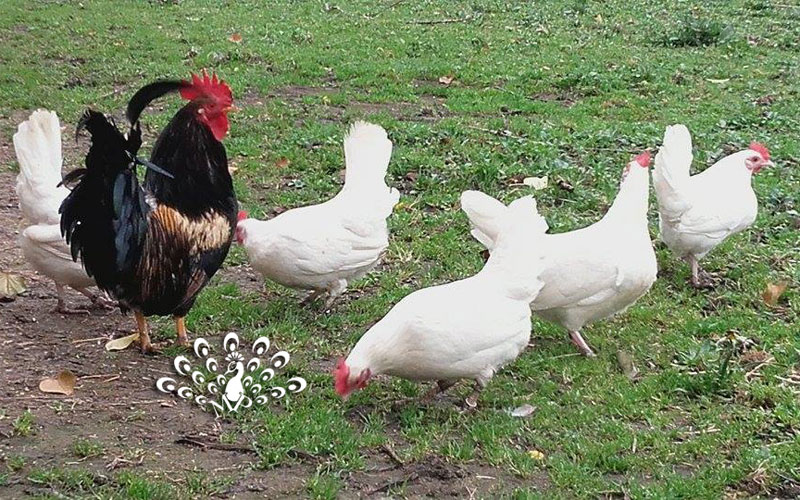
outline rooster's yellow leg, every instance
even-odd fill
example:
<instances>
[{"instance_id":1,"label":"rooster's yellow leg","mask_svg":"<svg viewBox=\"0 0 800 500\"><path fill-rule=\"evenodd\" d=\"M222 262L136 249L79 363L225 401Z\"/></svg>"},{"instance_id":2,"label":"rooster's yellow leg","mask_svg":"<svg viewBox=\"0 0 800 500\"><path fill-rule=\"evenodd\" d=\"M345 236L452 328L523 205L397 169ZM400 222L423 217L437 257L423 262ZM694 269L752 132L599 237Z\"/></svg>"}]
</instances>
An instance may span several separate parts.
<instances>
[{"instance_id":1,"label":"rooster's yellow leg","mask_svg":"<svg viewBox=\"0 0 800 500\"><path fill-rule=\"evenodd\" d=\"M142 313L135 311L134 314L136 320L138 333L139 333L139 340L142 353L151 353L155 352L150 340L148 327L146 319Z\"/></svg>"},{"instance_id":2,"label":"rooster's yellow leg","mask_svg":"<svg viewBox=\"0 0 800 500\"><path fill-rule=\"evenodd\" d=\"M176 343L182 346L186 347L190 347L187 331L184 320L184 317L180 317L176 316L175 321L177 336Z\"/></svg>"}]
</instances>

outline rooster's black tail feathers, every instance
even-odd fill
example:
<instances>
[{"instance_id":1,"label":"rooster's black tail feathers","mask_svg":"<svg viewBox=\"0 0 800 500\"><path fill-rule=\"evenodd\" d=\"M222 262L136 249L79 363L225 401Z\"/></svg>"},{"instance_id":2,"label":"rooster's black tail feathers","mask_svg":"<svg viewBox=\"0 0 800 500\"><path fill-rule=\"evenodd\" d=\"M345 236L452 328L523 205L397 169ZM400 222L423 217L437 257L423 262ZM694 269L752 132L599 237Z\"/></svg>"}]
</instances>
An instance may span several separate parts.
<instances>
[{"instance_id":1,"label":"rooster's black tail feathers","mask_svg":"<svg viewBox=\"0 0 800 500\"><path fill-rule=\"evenodd\" d=\"M111 283L119 283L121 276L128 276L135 269L136 261L141 252L147 229L147 215L151 209L139 184L135 169L135 158L141 143L141 132L138 124L134 125L126 138L106 116L93 110L87 110L79 121L78 130L86 129L91 136L91 146L85 160L86 167L67 174L62 183L75 186L61 204L61 230L71 248L72 259L80 257L88 274L94 277L100 287L114 294Z\"/></svg>"},{"instance_id":2,"label":"rooster's black tail feathers","mask_svg":"<svg viewBox=\"0 0 800 500\"><path fill-rule=\"evenodd\" d=\"M130 100L127 107L127 117L130 123L134 124L138 122L139 117L144 108L148 106L150 102L168 93L177 91L190 84L183 81L158 81L147 85L138 90Z\"/></svg>"}]
</instances>

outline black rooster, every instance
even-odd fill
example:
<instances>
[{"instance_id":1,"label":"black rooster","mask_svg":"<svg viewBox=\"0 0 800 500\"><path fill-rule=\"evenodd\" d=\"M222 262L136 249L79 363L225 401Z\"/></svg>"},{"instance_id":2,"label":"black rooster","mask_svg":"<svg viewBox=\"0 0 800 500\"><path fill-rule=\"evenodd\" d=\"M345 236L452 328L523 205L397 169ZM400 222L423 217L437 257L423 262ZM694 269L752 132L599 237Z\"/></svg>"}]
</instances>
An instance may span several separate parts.
<instances>
[{"instance_id":1,"label":"black rooster","mask_svg":"<svg viewBox=\"0 0 800 500\"><path fill-rule=\"evenodd\" d=\"M192 81L161 81L143 87L129 101L127 113L131 126L127 138L101 113L87 109L77 129L86 129L91 136L91 146L86 158L86 168L73 171L65 177L64 184L77 183L61 205L61 230L71 248L73 259L80 257L87 272L99 286L117 299L123 312L134 311L142 352L153 352L145 316L170 314L175 318L178 344L189 345L184 319L198 294L220 267L228 252L234 233L238 208L228 168L226 152L220 141L228 131L227 113L232 109L232 93L224 82L204 73L202 77L192 74ZM190 102L180 109L157 139L149 162L136 157L142 142L138 116L152 100L176 90ZM137 164L149 167L142 186L136 175Z\"/></svg>"}]
</instances>

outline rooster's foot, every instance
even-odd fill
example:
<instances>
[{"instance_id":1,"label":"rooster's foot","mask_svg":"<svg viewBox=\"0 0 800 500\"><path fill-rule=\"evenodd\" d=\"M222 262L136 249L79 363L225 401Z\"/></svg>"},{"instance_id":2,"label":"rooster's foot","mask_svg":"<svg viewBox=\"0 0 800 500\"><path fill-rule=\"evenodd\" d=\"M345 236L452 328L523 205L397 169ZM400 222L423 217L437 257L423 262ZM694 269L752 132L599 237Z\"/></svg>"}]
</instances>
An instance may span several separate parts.
<instances>
[{"instance_id":1,"label":"rooster's foot","mask_svg":"<svg viewBox=\"0 0 800 500\"><path fill-rule=\"evenodd\" d=\"M160 354L161 351L155 347L152 343L148 342L146 344L142 343L140 348L142 353L142 354L151 355L155 355Z\"/></svg>"},{"instance_id":2,"label":"rooster's foot","mask_svg":"<svg viewBox=\"0 0 800 500\"><path fill-rule=\"evenodd\" d=\"M175 344L186 348L190 348L190 343L188 337L188 330L186 329L184 317L175 316L174 319L175 321L177 338L176 339Z\"/></svg>"}]
</instances>

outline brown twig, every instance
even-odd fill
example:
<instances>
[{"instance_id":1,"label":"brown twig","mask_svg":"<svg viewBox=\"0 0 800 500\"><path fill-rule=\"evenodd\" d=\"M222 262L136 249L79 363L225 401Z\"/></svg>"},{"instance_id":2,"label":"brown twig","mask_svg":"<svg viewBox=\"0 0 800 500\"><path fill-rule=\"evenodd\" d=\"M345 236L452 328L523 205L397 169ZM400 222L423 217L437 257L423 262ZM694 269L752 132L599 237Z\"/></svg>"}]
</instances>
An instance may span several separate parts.
<instances>
[{"instance_id":1,"label":"brown twig","mask_svg":"<svg viewBox=\"0 0 800 500\"><path fill-rule=\"evenodd\" d=\"M416 472L412 472L412 473L403 478L389 481L378 487L368 492L366 496L371 496L379 492L385 491L390 489L395 486L401 485L409 482L414 481L420 477Z\"/></svg>"},{"instance_id":2,"label":"brown twig","mask_svg":"<svg viewBox=\"0 0 800 500\"><path fill-rule=\"evenodd\" d=\"M161 399L156 400L145 400L125 402L109 403L108 402L108 406L118 406L139 405L151 404L162 403L170 403L170 400Z\"/></svg>"},{"instance_id":3,"label":"brown twig","mask_svg":"<svg viewBox=\"0 0 800 500\"><path fill-rule=\"evenodd\" d=\"M97 337L93 338L81 339L74 340L73 339L72 344L78 344L97 341L102 340L109 340L109 336L105 336L103 337Z\"/></svg>"},{"instance_id":4,"label":"brown twig","mask_svg":"<svg viewBox=\"0 0 800 500\"><path fill-rule=\"evenodd\" d=\"M310 453L300 449L294 448L288 450L287 454L296 458L308 461L317 461L318 457Z\"/></svg>"},{"instance_id":5,"label":"brown twig","mask_svg":"<svg viewBox=\"0 0 800 500\"><path fill-rule=\"evenodd\" d=\"M388 444L383 444L380 449L389 456L390 459L398 466L403 466L405 463Z\"/></svg>"},{"instance_id":6,"label":"brown twig","mask_svg":"<svg viewBox=\"0 0 800 500\"><path fill-rule=\"evenodd\" d=\"M229 444L214 442L206 442L195 436L183 436L175 441L176 444L184 444L199 447L205 449L214 449L226 451L235 451L239 452L257 454L256 450L251 447L242 445Z\"/></svg>"},{"instance_id":7,"label":"brown twig","mask_svg":"<svg viewBox=\"0 0 800 500\"><path fill-rule=\"evenodd\" d=\"M409 21L405 24L429 25L444 24L457 23L468 22L474 19L471 17L466 17L464 18L449 18L445 19L423 20L415 20Z\"/></svg>"},{"instance_id":8,"label":"brown twig","mask_svg":"<svg viewBox=\"0 0 800 500\"><path fill-rule=\"evenodd\" d=\"M99 378L115 376L117 377L121 376L119 374L113 375L115 374L94 374L96 375L92 375L82 376L78 377L79 380L86 380Z\"/></svg>"}]
</instances>

